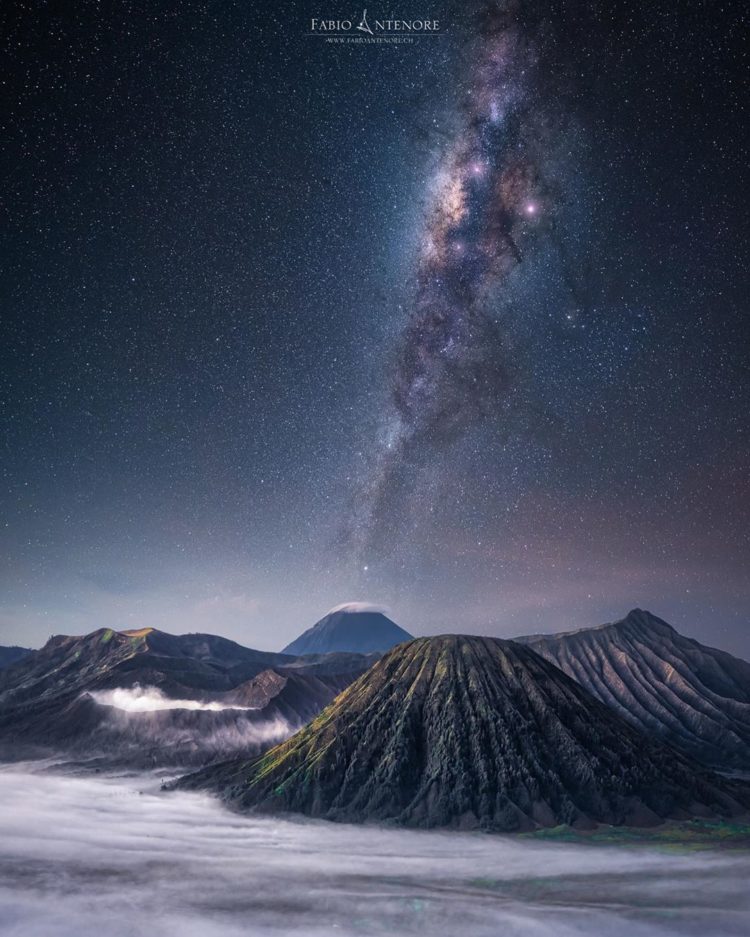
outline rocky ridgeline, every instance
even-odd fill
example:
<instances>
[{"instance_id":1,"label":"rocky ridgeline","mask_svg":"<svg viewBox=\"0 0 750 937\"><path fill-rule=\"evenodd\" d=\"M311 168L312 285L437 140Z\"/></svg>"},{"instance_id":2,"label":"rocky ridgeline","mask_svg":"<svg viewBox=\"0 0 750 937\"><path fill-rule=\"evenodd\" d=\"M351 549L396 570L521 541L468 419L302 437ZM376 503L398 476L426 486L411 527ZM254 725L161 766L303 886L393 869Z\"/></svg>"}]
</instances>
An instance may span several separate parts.
<instances>
[{"instance_id":1,"label":"rocky ridgeline","mask_svg":"<svg viewBox=\"0 0 750 937\"><path fill-rule=\"evenodd\" d=\"M705 646L680 634L664 621L646 611L635 609L621 621L595 628L553 635L537 635L521 639L636 727L652 734L717 769L750 771L750 664L723 651Z\"/></svg>"},{"instance_id":2,"label":"rocky ridgeline","mask_svg":"<svg viewBox=\"0 0 750 937\"><path fill-rule=\"evenodd\" d=\"M598 823L652 826L667 818L732 816L750 806L750 789L712 774L686 757L644 735L527 646L499 639L459 636L418 639L393 649L341 694L326 710L290 739L253 761L236 761L202 771L177 783L182 788L216 790L236 809L267 812L288 812L348 822L378 821L418 827L449 827L512 831L567 824L583 828Z\"/></svg>"}]
</instances>

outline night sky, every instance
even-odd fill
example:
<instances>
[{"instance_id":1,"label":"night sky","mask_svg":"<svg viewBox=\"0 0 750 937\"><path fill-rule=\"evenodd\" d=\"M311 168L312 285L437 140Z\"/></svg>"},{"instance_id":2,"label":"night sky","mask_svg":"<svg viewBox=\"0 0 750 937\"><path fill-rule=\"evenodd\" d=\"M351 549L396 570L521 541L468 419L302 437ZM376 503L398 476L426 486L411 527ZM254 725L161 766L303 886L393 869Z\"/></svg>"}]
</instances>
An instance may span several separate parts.
<instances>
[{"instance_id":1,"label":"night sky","mask_svg":"<svg viewBox=\"0 0 750 937\"><path fill-rule=\"evenodd\" d=\"M347 600L373 601L413 633L461 631L505 635L594 625L644 606L699 639L750 658L749 355L745 121L741 106L745 73L739 5L651 0L477 5L412 0L367 14L439 19L441 34L402 44L335 44L309 34L311 17L359 18L362 10L309 2L81 3L11 3L3 12L1 273L2 551L0 642L37 646L53 633L142 626L221 633L252 646L278 649L332 606Z\"/></svg>"}]
</instances>

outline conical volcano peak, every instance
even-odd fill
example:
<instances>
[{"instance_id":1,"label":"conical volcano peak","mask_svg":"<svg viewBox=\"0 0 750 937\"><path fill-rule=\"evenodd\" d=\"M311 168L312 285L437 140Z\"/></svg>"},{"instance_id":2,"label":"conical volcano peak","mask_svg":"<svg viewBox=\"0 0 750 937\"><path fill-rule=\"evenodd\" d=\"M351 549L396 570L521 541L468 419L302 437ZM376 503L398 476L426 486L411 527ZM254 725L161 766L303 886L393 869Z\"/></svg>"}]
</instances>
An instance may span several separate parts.
<instances>
[{"instance_id":1,"label":"conical volcano peak","mask_svg":"<svg viewBox=\"0 0 750 937\"><path fill-rule=\"evenodd\" d=\"M484 692L497 682L512 681L519 679L518 668L538 660L537 655L512 641L498 638L455 634L446 634L437 636L417 638L388 652L369 672L373 680L381 673L389 678L408 679L413 687L421 687L430 692L435 692L435 686L448 679L474 680L489 666L492 671L492 682L484 687Z\"/></svg>"},{"instance_id":2,"label":"conical volcano peak","mask_svg":"<svg viewBox=\"0 0 750 937\"><path fill-rule=\"evenodd\" d=\"M373 653L383 653L396 645L411 639L411 635L386 616L380 608L362 602L352 602L334 607L318 622L283 649L283 653L298 655L338 652Z\"/></svg>"}]
</instances>

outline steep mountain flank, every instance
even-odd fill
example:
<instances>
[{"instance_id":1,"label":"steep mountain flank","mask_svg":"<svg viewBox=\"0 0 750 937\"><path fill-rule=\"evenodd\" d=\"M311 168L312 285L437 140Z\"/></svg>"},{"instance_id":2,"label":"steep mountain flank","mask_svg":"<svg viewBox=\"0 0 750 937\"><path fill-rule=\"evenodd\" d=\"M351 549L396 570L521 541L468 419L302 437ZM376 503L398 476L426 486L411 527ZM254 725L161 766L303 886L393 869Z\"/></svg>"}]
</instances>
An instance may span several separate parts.
<instances>
[{"instance_id":1,"label":"steep mountain flank","mask_svg":"<svg viewBox=\"0 0 750 937\"><path fill-rule=\"evenodd\" d=\"M351 654L321 655L300 660L292 656L258 651L212 635L171 635L150 629L121 632L104 629L82 636L57 636L11 668L0 672L0 750L5 758L62 752L76 756L97 755L110 762L140 765L198 765L238 753L255 754L286 737L313 717L372 662L372 658Z\"/></svg>"},{"instance_id":2,"label":"steep mountain flank","mask_svg":"<svg viewBox=\"0 0 750 937\"><path fill-rule=\"evenodd\" d=\"M723 651L705 646L680 634L667 623L646 611L635 609L622 620L596 628L552 635L538 635L517 639L532 647L635 726L657 736L709 765L726 770L738 769L750 772L750 664Z\"/></svg>"},{"instance_id":3,"label":"steep mountain flank","mask_svg":"<svg viewBox=\"0 0 750 937\"><path fill-rule=\"evenodd\" d=\"M651 825L664 819L738 814L750 804L750 791L746 786L719 778L670 749L642 735L568 677L524 645L498 639L448 635L414 640L389 652L299 733L255 760L237 760L185 777L177 787L218 791L236 809L294 813L349 822L377 821L424 827L459 827L509 831L561 824L588 826L597 823Z\"/></svg>"}]
</instances>

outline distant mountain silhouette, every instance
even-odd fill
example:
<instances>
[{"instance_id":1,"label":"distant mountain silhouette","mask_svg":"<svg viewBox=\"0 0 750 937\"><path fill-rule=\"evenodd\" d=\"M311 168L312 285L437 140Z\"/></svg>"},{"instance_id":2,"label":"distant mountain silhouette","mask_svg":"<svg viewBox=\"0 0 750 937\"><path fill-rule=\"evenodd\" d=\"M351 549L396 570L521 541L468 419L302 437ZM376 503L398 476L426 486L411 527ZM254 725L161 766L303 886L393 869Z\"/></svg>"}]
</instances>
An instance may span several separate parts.
<instances>
[{"instance_id":1,"label":"distant mountain silhouette","mask_svg":"<svg viewBox=\"0 0 750 937\"><path fill-rule=\"evenodd\" d=\"M284 648L283 653L299 655L329 653L334 652L383 653L398 644L411 639L411 635L380 612L351 603L332 610L313 626Z\"/></svg>"},{"instance_id":2,"label":"distant mountain silhouette","mask_svg":"<svg viewBox=\"0 0 750 937\"><path fill-rule=\"evenodd\" d=\"M285 737L316 715L333 697L371 664L374 658L353 654L318 655L299 660L293 656L254 650L215 635L195 634L176 636L147 628L120 632L104 628L83 636L56 636L9 669L0 670L0 747L5 757L62 752L79 755L98 754L109 760L139 765L201 764L239 752L256 753ZM127 711L117 705L117 700L149 695L172 700L201 704L204 708L163 708L153 711Z\"/></svg>"},{"instance_id":3,"label":"distant mountain silhouette","mask_svg":"<svg viewBox=\"0 0 750 937\"><path fill-rule=\"evenodd\" d=\"M527 646L499 639L449 635L418 639L391 650L300 732L255 760L236 760L206 769L177 782L177 788L217 790L230 805L241 810L292 813L348 822L380 821L419 827L453 827L511 831L563 824L586 827L600 822L609 824L654 825L667 818L732 816L750 807L750 786L718 777L686 757L644 735Z\"/></svg>"},{"instance_id":4,"label":"distant mountain silhouette","mask_svg":"<svg viewBox=\"0 0 750 937\"><path fill-rule=\"evenodd\" d=\"M17 646L0 646L0 669L3 669L16 663L31 653L30 649Z\"/></svg>"},{"instance_id":5,"label":"distant mountain silhouette","mask_svg":"<svg viewBox=\"0 0 750 937\"><path fill-rule=\"evenodd\" d=\"M634 725L653 734L716 768L750 770L750 663L681 635L666 622L646 611L635 609L620 621L595 628L550 635L535 635L517 639L529 645Z\"/></svg>"}]
</instances>

